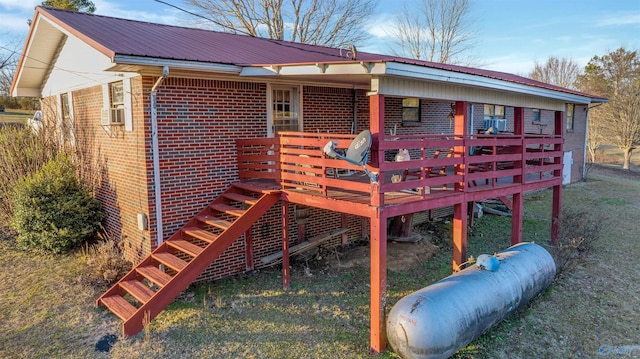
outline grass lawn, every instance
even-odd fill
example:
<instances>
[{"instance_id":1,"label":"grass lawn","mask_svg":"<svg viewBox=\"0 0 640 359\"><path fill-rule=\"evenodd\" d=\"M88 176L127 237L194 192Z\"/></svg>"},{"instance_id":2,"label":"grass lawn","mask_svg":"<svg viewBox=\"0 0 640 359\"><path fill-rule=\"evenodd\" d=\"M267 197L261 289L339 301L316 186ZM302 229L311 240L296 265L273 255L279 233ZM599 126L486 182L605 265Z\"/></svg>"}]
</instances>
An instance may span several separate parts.
<instances>
[{"instance_id":1,"label":"grass lawn","mask_svg":"<svg viewBox=\"0 0 640 359\"><path fill-rule=\"evenodd\" d=\"M367 264L343 268L327 265L335 260L305 263L294 263L291 290L283 291L280 271L276 268L191 287L152 322L145 331L132 338L120 338L120 321L106 310L95 308L94 303L102 289L89 286L82 278L82 253L54 257L29 254L16 250L11 240L0 240L0 270L4 275L0 285L0 358L369 358L369 272ZM600 357L599 351L639 344L640 332L640 283L632 261L640 256L637 219L640 215L640 181L596 176L592 174L590 180L565 187L563 201L565 207L577 206L594 212L605 225L605 234L585 260L570 272L565 272L546 292L458 353L455 358L557 358ZM402 297L450 274L451 251L446 243L440 243L441 249L430 258L418 258L415 265L399 270L388 270L388 309ZM509 246L510 218L484 215L470 232L468 255L493 253ZM526 196L525 203L524 239L545 245L550 229L551 191L547 190ZM95 352L94 344L106 334L115 334L119 338L109 353ZM398 358L389 349L378 358ZM638 349L630 357L640 356Z\"/></svg>"},{"instance_id":2,"label":"grass lawn","mask_svg":"<svg viewBox=\"0 0 640 359\"><path fill-rule=\"evenodd\" d=\"M34 111L17 109L7 109L3 112L0 112L0 123L20 123L25 124L27 123L27 119L33 116Z\"/></svg>"}]
</instances>

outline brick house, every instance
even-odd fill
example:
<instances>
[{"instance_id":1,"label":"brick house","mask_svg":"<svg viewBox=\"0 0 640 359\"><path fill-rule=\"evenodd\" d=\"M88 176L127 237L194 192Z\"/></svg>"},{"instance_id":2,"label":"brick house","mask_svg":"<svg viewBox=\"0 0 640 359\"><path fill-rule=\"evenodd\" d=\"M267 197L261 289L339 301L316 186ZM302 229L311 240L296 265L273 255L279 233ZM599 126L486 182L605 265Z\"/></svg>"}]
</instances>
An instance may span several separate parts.
<instances>
[{"instance_id":1,"label":"brick house","mask_svg":"<svg viewBox=\"0 0 640 359\"><path fill-rule=\"evenodd\" d=\"M89 147L101 175L98 196L109 215L104 226L122 242L126 257L138 264L130 274L98 300L124 320L124 332L130 336L141 329L141 316L148 310L153 318L193 280L215 279L268 265L260 260L281 250L286 287L289 246L332 232L328 246L363 237L371 241L371 349L377 353L385 349L384 318L387 220L404 214L426 219L425 213L454 208L453 269L465 261L467 208L474 201L503 196L513 207L512 244L522 240L522 192L546 188L554 188L553 217L560 215L562 184L583 179L588 105L607 100L504 73L373 54L135 21L38 7L11 89L12 95L41 97L45 119L58 125L62 140ZM363 167L326 156L322 149L328 141L345 151L357 134L367 130L372 134L367 169L376 174L375 181L362 176ZM409 150L410 162L393 161L400 148ZM220 226L212 235L202 231ZM498 133L484 134L491 127Z\"/></svg>"}]
</instances>

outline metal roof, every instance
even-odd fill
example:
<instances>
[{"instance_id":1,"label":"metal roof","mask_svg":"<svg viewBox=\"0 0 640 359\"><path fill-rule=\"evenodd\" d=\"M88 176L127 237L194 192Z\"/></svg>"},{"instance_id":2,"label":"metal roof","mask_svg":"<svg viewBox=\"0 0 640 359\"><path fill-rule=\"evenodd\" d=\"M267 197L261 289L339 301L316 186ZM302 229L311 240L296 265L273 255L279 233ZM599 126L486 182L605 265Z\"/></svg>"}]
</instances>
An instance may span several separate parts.
<instances>
[{"instance_id":1,"label":"metal roof","mask_svg":"<svg viewBox=\"0 0 640 359\"><path fill-rule=\"evenodd\" d=\"M242 66L270 66L325 63L382 62L393 62L487 78L592 98L596 102L607 101L599 97L537 81L524 77L502 72L370 53L357 51L357 59L352 58L348 50L240 35L200 29L166 25L42 7L36 7L36 17L43 16L65 30L81 39L108 57L113 59L117 56L130 56L154 59L162 59Z\"/></svg>"}]
</instances>

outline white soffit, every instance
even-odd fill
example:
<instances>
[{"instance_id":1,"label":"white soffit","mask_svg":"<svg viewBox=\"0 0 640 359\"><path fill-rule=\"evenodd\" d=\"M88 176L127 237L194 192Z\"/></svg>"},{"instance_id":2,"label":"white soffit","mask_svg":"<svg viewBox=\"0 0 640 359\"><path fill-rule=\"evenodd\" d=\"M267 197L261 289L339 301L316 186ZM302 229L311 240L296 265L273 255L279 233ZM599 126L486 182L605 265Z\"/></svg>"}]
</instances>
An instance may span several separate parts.
<instances>
[{"instance_id":1,"label":"white soffit","mask_svg":"<svg viewBox=\"0 0 640 359\"><path fill-rule=\"evenodd\" d=\"M419 81L410 79L395 77L372 78L371 85L372 92L384 95L400 97L414 97L438 100L451 101L463 101L477 103L493 104L517 107L536 108L559 111L564 111L565 101L551 98L506 91L460 85L451 83L431 81Z\"/></svg>"},{"instance_id":2,"label":"white soffit","mask_svg":"<svg viewBox=\"0 0 640 359\"><path fill-rule=\"evenodd\" d=\"M583 96L526 85L503 80L490 78L478 75L467 74L439 69L407 64L392 62L387 62L386 75L396 76L414 79L448 83L496 90L555 99L570 103L576 103L587 104L591 103L591 98Z\"/></svg>"},{"instance_id":3,"label":"white soffit","mask_svg":"<svg viewBox=\"0 0 640 359\"><path fill-rule=\"evenodd\" d=\"M17 73L17 79L12 94L14 96L40 97L40 93L42 85L51 67L51 62L55 55L59 46L66 35L61 32L51 23L44 20L44 17L39 16L33 30L32 35L24 51L23 56L25 56Z\"/></svg>"},{"instance_id":4,"label":"white soffit","mask_svg":"<svg viewBox=\"0 0 640 359\"><path fill-rule=\"evenodd\" d=\"M240 76L260 76L315 75L383 75L385 72L385 64L380 62L364 62L340 63L333 64L329 63L303 64L283 65L261 66L251 66L243 67Z\"/></svg>"}]
</instances>

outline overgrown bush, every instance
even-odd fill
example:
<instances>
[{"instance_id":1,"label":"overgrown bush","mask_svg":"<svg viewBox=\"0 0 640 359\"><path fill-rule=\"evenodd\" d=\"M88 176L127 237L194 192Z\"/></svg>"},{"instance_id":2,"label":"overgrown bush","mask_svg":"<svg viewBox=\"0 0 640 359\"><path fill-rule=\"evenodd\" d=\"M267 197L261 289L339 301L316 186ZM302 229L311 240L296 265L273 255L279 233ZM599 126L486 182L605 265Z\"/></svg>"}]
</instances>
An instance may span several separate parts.
<instances>
[{"instance_id":1,"label":"overgrown bush","mask_svg":"<svg viewBox=\"0 0 640 359\"><path fill-rule=\"evenodd\" d=\"M562 272L570 270L583 260L593 247L594 243L600 238L604 227L604 221L600 212L586 209L576 208L565 208L558 223L560 227L559 240L551 246L551 252L556 263L558 277Z\"/></svg>"},{"instance_id":2,"label":"overgrown bush","mask_svg":"<svg viewBox=\"0 0 640 359\"><path fill-rule=\"evenodd\" d=\"M40 170L18 182L13 194L14 211L11 226L17 233L16 239L19 246L25 249L38 250L56 253L63 253L75 247L95 235L103 218L99 203L79 181L76 176L76 169L68 155L60 153Z\"/></svg>"},{"instance_id":3,"label":"overgrown bush","mask_svg":"<svg viewBox=\"0 0 640 359\"><path fill-rule=\"evenodd\" d=\"M91 245L88 244L83 251L84 258L86 262L86 276L91 285L103 285L107 286L113 284L127 273L132 268L132 264L123 257L122 252L115 241L110 239L102 239Z\"/></svg>"},{"instance_id":4,"label":"overgrown bush","mask_svg":"<svg viewBox=\"0 0 640 359\"><path fill-rule=\"evenodd\" d=\"M14 187L23 178L34 173L39 170L59 152L60 147L55 140L55 133L48 128L43 129L40 133L34 134L28 127L8 126L0 127L0 229L7 226L13 214L13 204L11 198Z\"/></svg>"}]
</instances>

